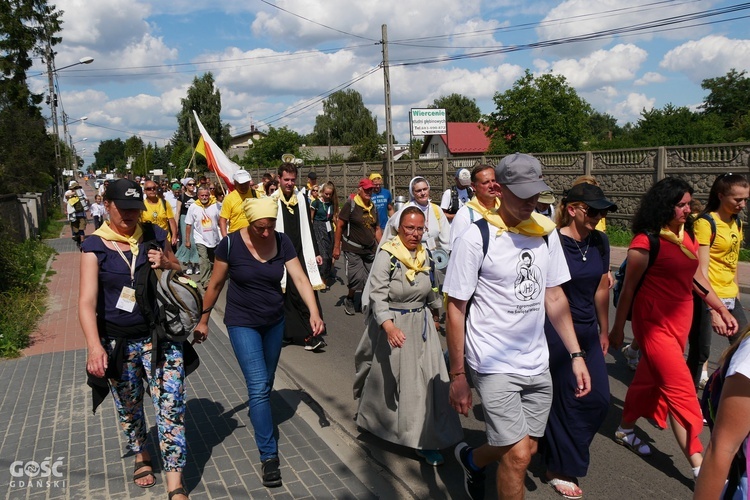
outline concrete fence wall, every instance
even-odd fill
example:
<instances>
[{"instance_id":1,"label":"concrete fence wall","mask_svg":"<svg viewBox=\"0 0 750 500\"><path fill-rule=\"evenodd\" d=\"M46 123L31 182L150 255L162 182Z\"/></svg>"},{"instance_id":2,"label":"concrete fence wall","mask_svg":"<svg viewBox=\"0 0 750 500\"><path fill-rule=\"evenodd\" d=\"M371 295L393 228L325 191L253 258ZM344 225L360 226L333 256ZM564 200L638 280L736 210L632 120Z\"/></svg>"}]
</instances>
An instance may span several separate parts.
<instances>
[{"instance_id":1,"label":"concrete fence wall","mask_svg":"<svg viewBox=\"0 0 750 500\"><path fill-rule=\"evenodd\" d=\"M22 195L0 195L0 238L20 243L31 238L37 239L41 237L41 228L48 219L49 205L54 200L54 188L44 193L26 193Z\"/></svg>"},{"instance_id":2,"label":"concrete fence wall","mask_svg":"<svg viewBox=\"0 0 750 500\"><path fill-rule=\"evenodd\" d=\"M725 144L680 146L563 153L542 153L534 155L542 162L545 179L558 197L571 186L574 179L581 175L592 175L596 177L606 195L618 204L621 210L608 216L608 224L628 225L644 193L657 181L667 176L682 177L693 186L696 198L705 202L715 177L721 173L732 172L750 177L750 143ZM452 185L454 172L459 168L472 168L480 162L496 166L503 156L478 156L471 157L400 161L394 162L395 185L392 189L395 195L408 196L408 183L416 175L425 177L431 185L431 199L438 203L443 191ZM359 179L373 172L379 172L387 179L384 162L369 162L306 166L300 168L299 182L303 183L309 171L314 170L318 176L318 182L333 181L342 200L355 190ZM265 170L257 169L251 172L258 180Z\"/></svg>"}]
</instances>

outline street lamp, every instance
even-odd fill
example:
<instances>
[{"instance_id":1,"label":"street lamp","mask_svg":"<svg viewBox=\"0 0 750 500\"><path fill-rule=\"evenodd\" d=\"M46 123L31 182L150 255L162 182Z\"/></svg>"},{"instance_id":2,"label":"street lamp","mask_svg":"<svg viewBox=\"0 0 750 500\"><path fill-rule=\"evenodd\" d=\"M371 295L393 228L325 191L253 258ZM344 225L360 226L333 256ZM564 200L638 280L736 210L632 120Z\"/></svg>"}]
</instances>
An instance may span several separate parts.
<instances>
[{"instance_id":1,"label":"street lamp","mask_svg":"<svg viewBox=\"0 0 750 500\"><path fill-rule=\"evenodd\" d=\"M55 91L55 76L58 71L82 64L91 64L95 59L91 57L83 57L76 63L64 66L56 69L54 62L54 53L50 42L48 39L46 50L46 59L48 74L49 94L48 98L51 109L51 114L53 129L55 152L56 169L58 177L58 194L61 195L64 188L62 183L61 160L61 153L57 115L57 95Z\"/></svg>"}]
</instances>

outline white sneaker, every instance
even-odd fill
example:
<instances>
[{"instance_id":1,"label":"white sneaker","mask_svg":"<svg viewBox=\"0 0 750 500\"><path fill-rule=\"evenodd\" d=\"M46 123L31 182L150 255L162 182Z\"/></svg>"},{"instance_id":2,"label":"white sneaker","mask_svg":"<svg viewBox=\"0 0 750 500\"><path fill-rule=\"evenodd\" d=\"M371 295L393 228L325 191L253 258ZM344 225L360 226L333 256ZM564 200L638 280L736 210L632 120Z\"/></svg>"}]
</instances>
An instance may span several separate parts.
<instances>
[{"instance_id":1,"label":"white sneaker","mask_svg":"<svg viewBox=\"0 0 750 500\"><path fill-rule=\"evenodd\" d=\"M625 358L627 362L627 366L633 371L635 371L638 365L640 357L640 350L636 350L632 349L630 343L622 347L621 351Z\"/></svg>"},{"instance_id":2,"label":"white sneaker","mask_svg":"<svg viewBox=\"0 0 750 500\"><path fill-rule=\"evenodd\" d=\"M193 270L191 266L187 265L189 266L185 269L185 274L187 275L191 275L193 274Z\"/></svg>"}]
</instances>

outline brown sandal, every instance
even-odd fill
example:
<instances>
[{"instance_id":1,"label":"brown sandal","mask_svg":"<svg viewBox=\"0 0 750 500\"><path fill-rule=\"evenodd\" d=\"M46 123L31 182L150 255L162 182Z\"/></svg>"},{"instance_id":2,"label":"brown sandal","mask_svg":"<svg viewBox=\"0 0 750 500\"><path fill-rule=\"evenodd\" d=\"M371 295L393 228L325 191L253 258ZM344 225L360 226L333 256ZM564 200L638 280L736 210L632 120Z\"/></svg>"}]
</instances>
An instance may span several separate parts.
<instances>
[{"instance_id":1,"label":"brown sandal","mask_svg":"<svg viewBox=\"0 0 750 500\"><path fill-rule=\"evenodd\" d=\"M183 495L188 498L188 493L183 486L180 487L169 492L168 493L168 499L171 500L174 496L179 495Z\"/></svg>"},{"instance_id":2,"label":"brown sandal","mask_svg":"<svg viewBox=\"0 0 750 500\"><path fill-rule=\"evenodd\" d=\"M136 461L134 468L133 482L138 486L142 488L149 488L153 487L156 483L156 477L154 473L151 460L145 460L141 461ZM143 485L136 482L136 480L144 478L150 476L154 479L150 484ZM137 472L144 467L149 467L149 470Z\"/></svg>"}]
</instances>

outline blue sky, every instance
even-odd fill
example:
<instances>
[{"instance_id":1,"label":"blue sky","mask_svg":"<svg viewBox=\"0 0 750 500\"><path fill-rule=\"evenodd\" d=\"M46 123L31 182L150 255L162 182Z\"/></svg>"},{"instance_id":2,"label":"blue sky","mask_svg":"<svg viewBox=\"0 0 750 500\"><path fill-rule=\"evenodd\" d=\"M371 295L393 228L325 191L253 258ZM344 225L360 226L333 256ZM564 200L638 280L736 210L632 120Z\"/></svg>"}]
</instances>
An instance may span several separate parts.
<instances>
[{"instance_id":1,"label":"blue sky","mask_svg":"<svg viewBox=\"0 0 750 500\"><path fill-rule=\"evenodd\" d=\"M322 111L321 97L347 83L362 94L367 107L378 117L380 131L384 130L384 99L381 63L381 24L388 25L394 131L397 141L408 141L408 109L428 105L437 97L455 92L475 98L484 114L494 111L493 94L507 90L525 71L561 73L596 110L614 115L621 124L637 121L641 110L672 104L696 107L706 94L699 85L702 79L724 75L729 69L750 70L750 37L746 28L750 11L744 3L715 1L582 0L521 2L506 0L435 0L428 2L409 0L225 0L221 1L59 0L54 3L63 13L62 43L56 47L58 69L88 55L96 59L92 64L59 71L61 102L70 120L87 115L89 120L70 126L74 142L86 137L84 158L90 162L100 140L141 135L145 141L163 145L174 133L180 102L194 77L211 70L222 95L222 120L232 126L233 134L249 130L251 123L260 128L286 126L303 134L311 131L317 114ZM609 36L533 49L529 45L607 31ZM46 91L45 76L29 79L35 91ZM639 31L622 33L642 23L656 23ZM462 58L481 51L490 53L483 57ZM731 7L736 11L708 15Z\"/></svg>"}]
</instances>

